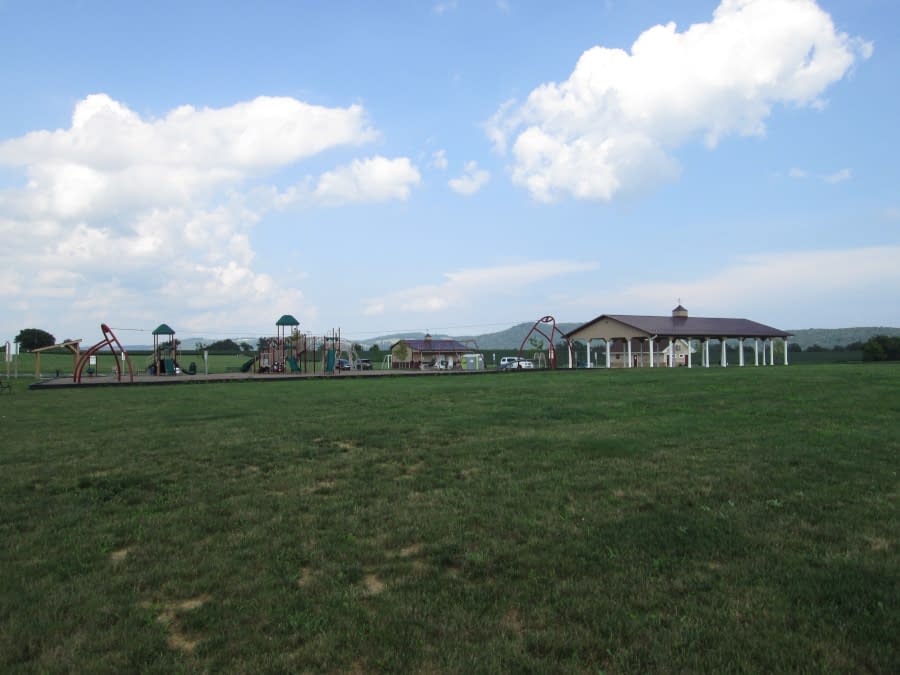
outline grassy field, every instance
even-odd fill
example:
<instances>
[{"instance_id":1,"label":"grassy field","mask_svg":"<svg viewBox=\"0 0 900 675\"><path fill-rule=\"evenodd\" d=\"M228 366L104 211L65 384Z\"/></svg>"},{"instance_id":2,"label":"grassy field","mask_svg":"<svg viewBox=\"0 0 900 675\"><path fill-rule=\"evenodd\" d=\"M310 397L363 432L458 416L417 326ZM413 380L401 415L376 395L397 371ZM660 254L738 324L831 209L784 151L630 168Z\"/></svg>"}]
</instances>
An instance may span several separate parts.
<instances>
[{"instance_id":1,"label":"grassy field","mask_svg":"<svg viewBox=\"0 0 900 675\"><path fill-rule=\"evenodd\" d=\"M12 672L629 672L897 672L900 661L900 588L898 495L900 455L900 366L864 364L794 368L533 372L463 377L380 378L26 391L0 394L0 500L0 672Z\"/></svg>"}]
</instances>

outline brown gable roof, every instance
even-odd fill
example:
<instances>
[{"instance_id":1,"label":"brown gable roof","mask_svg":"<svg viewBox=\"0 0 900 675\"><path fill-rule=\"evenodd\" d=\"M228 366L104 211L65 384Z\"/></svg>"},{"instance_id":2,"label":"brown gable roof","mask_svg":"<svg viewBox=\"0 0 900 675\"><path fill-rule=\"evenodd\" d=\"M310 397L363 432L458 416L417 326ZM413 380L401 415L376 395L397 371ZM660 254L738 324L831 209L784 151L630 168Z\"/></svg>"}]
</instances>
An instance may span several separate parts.
<instances>
[{"instance_id":1,"label":"brown gable roof","mask_svg":"<svg viewBox=\"0 0 900 675\"><path fill-rule=\"evenodd\" d=\"M770 338L775 337L787 338L791 334L776 328L746 319L729 318L686 317L631 315L602 315L569 332L565 337L569 338L575 333L605 318L614 320L652 335L678 337Z\"/></svg>"}]
</instances>

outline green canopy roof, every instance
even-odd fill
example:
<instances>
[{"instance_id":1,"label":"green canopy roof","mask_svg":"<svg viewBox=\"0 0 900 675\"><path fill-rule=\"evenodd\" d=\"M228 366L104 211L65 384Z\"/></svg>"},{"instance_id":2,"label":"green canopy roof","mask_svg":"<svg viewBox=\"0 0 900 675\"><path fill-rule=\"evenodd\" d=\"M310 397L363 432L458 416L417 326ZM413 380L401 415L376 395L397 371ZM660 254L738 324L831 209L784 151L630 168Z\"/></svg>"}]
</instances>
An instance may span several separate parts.
<instances>
[{"instance_id":1,"label":"green canopy roof","mask_svg":"<svg viewBox=\"0 0 900 675\"><path fill-rule=\"evenodd\" d=\"M299 326L299 322L296 318L288 314L281 316L276 323L276 326Z\"/></svg>"},{"instance_id":2,"label":"green canopy roof","mask_svg":"<svg viewBox=\"0 0 900 675\"><path fill-rule=\"evenodd\" d=\"M165 323L161 323L152 333L152 335L174 335L175 331Z\"/></svg>"}]
</instances>

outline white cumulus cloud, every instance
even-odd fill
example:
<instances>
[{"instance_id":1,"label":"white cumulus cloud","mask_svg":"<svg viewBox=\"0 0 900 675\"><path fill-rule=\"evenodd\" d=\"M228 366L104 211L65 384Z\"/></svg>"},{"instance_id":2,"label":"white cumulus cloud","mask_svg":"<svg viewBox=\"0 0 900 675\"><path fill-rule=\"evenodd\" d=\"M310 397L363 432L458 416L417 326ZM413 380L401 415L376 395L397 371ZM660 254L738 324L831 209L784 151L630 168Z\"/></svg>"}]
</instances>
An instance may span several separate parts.
<instances>
[{"instance_id":1,"label":"white cumulus cloud","mask_svg":"<svg viewBox=\"0 0 900 675\"><path fill-rule=\"evenodd\" d=\"M556 277L592 270L597 267L594 263L560 260L541 260L524 263L483 268L471 268L445 273L443 282L418 286L395 292L388 296L370 300L364 310L369 315L384 313L386 308L403 313L420 312L429 313L463 307L485 294L517 291L525 286Z\"/></svg>"},{"instance_id":2,"label":"white cumulus cloud","mask_svg":"<svg viewBox=\"0 0 900 675\"><path fill-rule=\"evenodd\" d=\"M836 314L845 322L848 316L857 317L858 325L876 325L865 321L897 321L900 304L900 246L886 245L848 249L812 250L740 256L707 275L649 282L611 289L607 292L571 299L571 305L592 313L665 314L678 298L697 316L739 316L774 324L787 329L829 325Z\"/></svg>"},{"instance_id":3,"label":"white cumulus cloud","mask_svg":"<svg viewBox=\"0 0 900 675\"><path fill-rule=\"evenodd\" d=\"M354 160L351 164L323 174L319 179L314 191L314 198L319 202L327 204L342 204L350 202L378 202L390 200L404 200L408 198L412 187L421 183L421 175L408 158L389 159L379 156L360 160Z\"/></svg>"},{"instance_id":4,"label":"white cumulus cloud","mask_svg":"<svg viewBox=\"0 0 900 675\"><path fill-rule=\"evenodd\" d=\"M432 154L431 166L436 169L442 170L446 169L448 165L448 161L446 157L446 153L444 149L436 151Z\"/></svg>"},{"instance_id":5,"label":"white cumulus cloud","mask_svg":"<svg viewBox=\"0 0 900 675\"><path fill-rule=\"evenodd\" d=\"M765 121L776 104L822 107L824 90L844 77L858 60L872 55L872 44L837 31L830 16L812 0L723 0L709 22L695 24L680 32L674 23L654 26L641 34L628 51L597 46L584 52L567 81L545 83L533 90L524 103L507 102L486 124L486 133L500 152L512 151L512 181L528 190L534 198L546 202L565 194L584 199L610 200L623 191L640 189L677 176L679 169L671 151L685 143L701 137L710 149L728 135L758 135L764 133Z\"/></svg>"},{"instance_id":6,"label":"white cumulus cloud","mask_svg":"<svg viewBox=\"0 0 900 675\"><path fill-rule=\"evenodd\" d=\"M31 307L40 307L45 316L33 318L37 326L50 319L64 325L94 325L102 321L139 325L160 321L160 310L177 307L185 325L225 329L229 326L253 327L257 317L272 317L271 297L286 304L282 312L310 317L318 311L291 280L256 268L251 234L272 207L288 204L299 188L278 188L279 172L331 149L356 147L379 138L361 105L322 107L286 97L260 97L218 109L181 106L159 117L142 116L107 94L90 94L74 106L69 128L35 131L0 142L0 165L22 173L23 180L0 187L0 293L7 303L2 325L13 331L29 322ZM316 177L310 176L302 186L305 206L405 199L421 177L408 159L377 157L356 160ZM178 322L178 313L167 309L165 321Z\"/></svg>"},{"instance_id":7,"label":"white cumulus cloud","mask_svg":"<svg viewBox=\"0 0 900 675\"><path fill-rule=\"evenodd\" d=\"M490 179L490 173L486 170L479 168L477 162L473 160L466 163L463 175L448 181L448 185L456 192L468 196L474 194L480 190Z\"/></svg>"}]
</instances>

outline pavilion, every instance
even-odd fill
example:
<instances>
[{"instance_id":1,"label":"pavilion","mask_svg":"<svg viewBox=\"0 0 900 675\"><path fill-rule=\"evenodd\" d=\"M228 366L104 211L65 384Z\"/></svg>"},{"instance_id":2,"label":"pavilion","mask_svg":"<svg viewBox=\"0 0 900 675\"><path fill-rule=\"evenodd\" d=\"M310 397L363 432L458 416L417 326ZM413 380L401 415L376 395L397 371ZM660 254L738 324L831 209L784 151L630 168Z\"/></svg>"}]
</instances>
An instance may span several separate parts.
<instances>
[{"instance_id":1,"label":"pavilion","mask_svg":"<svg viewBox=\"0 0 900 675\"><path fill-rule=\"evenodd\" d=\"M585 343L587 350L585 365L590 368L592 343L599 340L605 347L605 367L610 368L693 366L694 341L699 341L700 367L710 367L710 341L717 341L721 344L720 363L722 367L728 367L727 340L736 340L738 344L738 366L745 366L744 344L748 339L753 341L754 365L775 365L775 341L782 340L784 365L788 365L788 339L791 333L746 319L726 318L688 317L688 310L679 303L670 316L619 315L604 314L565 334L570 344L576 340Z\"/></svg>"}]
</instances>

